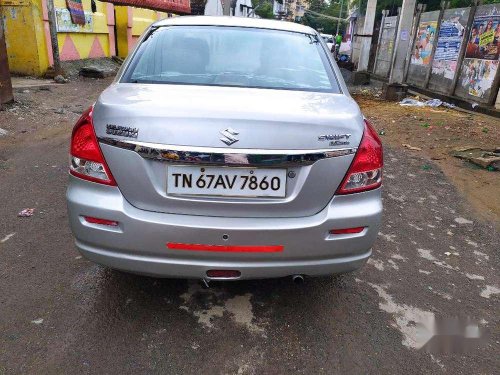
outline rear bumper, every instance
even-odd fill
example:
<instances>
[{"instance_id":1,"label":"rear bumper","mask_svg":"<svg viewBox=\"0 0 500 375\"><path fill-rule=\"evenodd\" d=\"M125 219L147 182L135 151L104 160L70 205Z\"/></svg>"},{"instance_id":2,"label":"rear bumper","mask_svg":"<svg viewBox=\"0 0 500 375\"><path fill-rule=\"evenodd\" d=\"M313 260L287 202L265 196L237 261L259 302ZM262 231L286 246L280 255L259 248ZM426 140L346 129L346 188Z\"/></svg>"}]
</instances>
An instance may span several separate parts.
<instances>
[{"instance_id":1,"label":"rear bumper","mask_svg":"<svg viewBox=\"0 0 500 375\"><path fill-rule=\"evenodd\" d=\"M185 278L207 278L206 271L213 269L239 270L242 276L237 279L275 278L298 274L312 276L318 276L349 272L359 268L364 265L371 254L372 250L357 256L318 260L280 261L229 261L225 262L217 261L169 258L126 254L114 251L108 251L88 246L77 241L77 246L82 255L93 262L113 268L145 275L160 277Z\"/></svg>"},{"instance_id":2,"label":"rear bumper","mask_svg":"<svg viewBox=\"0 0 500 375\"><path fill-rule=\"evenodd\" d=\"M97 263L121 270L160 277L206 278L206 271L213 269L223 269L240 270L242 279L281 277L297 274L316 276L352 271L362 266L371 254L371 247L377 236L382 210L380 189L358 194L334 197L328 206L316 215L298 218L234 218L168 214L141 210L134 207L125 200L118 188L95 184L70 176L67 198L70 224L76 239L76 246L85 257ZM252 246L283 245L283 251L275 253L229 253L202 251L173 250L166 247L168 242L219 245L239 245ZM119 222L118 228L87 223L82 216L90 216ZM362 233L345 235L330 235L328 230L364 226Z\"/></svg>"}]
</instances>

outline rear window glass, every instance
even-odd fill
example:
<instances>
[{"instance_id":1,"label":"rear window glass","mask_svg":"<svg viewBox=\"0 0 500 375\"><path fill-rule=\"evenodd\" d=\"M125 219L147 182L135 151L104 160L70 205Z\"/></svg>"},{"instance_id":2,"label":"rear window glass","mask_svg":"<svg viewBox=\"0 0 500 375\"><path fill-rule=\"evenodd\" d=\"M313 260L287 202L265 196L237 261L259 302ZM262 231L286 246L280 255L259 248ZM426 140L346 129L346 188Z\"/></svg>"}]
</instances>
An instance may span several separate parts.
<instances>
[{"instance_id":1,"label":"rear window glass","mask_svg":"<svg viewBox=\"0 0 500 375\"><path fill-rule=\"evenodd\" d=\"M331 92L339 92L334 75L325 54L316 36L312 35L282 31L250 28L207 26L173 26L158 28L141 44L125 72L121 82L137 83L180 84L249 87Z\"/></svg>"}]
</instances>

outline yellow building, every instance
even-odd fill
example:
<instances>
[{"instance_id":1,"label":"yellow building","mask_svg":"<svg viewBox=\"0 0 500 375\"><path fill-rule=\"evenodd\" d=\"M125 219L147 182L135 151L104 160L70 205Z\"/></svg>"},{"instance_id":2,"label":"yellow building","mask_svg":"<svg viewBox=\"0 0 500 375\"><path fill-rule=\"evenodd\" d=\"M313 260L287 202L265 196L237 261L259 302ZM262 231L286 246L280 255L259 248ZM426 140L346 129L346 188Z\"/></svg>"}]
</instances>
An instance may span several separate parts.
<instances>
[{"instance_id":1,"label":"yellow building","mask_svg":"<svg viewBox=\"0 0 500 375\"><path fill-rule=\"evenodd\" d=\"M90 58L117 56L125 57L134 46L138 38L149 25L159 19L168 17L169 14L146 9L123 6L114 6L113 4L96 1L96 12L91 12L91 0L82 0L86 21L85 25L72 24L65 0L54 0L57 25L59 50L61 60L72 60ZM44 74L53 63L46 0L0 0L0 17L4 19L4 23L7 51L10 71L14 73L39 76Z\"/></svg>"}]
</instances>

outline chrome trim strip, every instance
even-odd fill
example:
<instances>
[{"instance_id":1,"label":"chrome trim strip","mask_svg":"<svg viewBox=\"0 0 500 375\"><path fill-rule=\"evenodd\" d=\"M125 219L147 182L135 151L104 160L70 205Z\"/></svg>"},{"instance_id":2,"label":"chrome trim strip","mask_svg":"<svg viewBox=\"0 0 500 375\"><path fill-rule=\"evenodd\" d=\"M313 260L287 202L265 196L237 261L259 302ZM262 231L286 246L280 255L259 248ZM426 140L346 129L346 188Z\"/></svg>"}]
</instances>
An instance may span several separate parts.
<instances>
[{"instance_id":1,"label":"chrome trim strip","mask_svg":"<svg viewBox=\"0 0 500 375\"><path fill-rule=\"evenodd\" d=\"M106 137L98 137L99 142L113 146L134 151L144 158L173 163L213 165L266 166L297 166L310 165L319 160L349 155L356 153L357 148L307 150L230 149L219 147L200 147L190 146L168 145L128 140L122 140Z\"/></svg>"}]
</instances>

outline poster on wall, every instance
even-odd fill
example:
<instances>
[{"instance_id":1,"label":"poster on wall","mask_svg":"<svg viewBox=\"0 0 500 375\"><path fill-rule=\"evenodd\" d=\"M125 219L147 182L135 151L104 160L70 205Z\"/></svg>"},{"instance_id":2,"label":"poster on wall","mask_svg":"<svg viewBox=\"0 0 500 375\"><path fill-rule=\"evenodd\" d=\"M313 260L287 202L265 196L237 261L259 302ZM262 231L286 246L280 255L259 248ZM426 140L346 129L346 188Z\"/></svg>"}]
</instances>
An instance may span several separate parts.
<instances>
[{"instance_id":1,"label":"poster on wall","mask_svg":"<svg viewBox=\"0 0 500 375\"><path fill-rule=\"evenodd\" d=\"M432 66L432 74L440 75L447 79L453 79L457 68L457 62L459 54L464 37L469 9L454 9L445 12L440 28L437 43L436 49Z\"/></svg>"},{"instance_id":2,"label":"poster on wall","mask_svg":"<svg viewBox=\"0 0 500 375\"><path fill-rule=\"evenodd\" d=\"M56 26L57 32L74 32L93 33L93 18L91 12L85 12L85 21L84 25L75 24L72 22L71 15L68 9L55 8L56 22Z\"/></svg>"},{"instance_id":3,"label":"poster on wall","mask_svg":"<svg viewBox=\"0 0 500 375\"><path fill-rule=\"evenodd\" d=\"M467 89L469 95L481 98L485 97L492 85L498 68L498 61L479 59L465 59L462 68L462 86Z\"/></svg>"},{"instance_id":4,"label":"poster on wall","mask_svg":"<svg viewBox=\"0 0 500 375\"><path fill-rule=\"evenodd\" d=\"M475 58L491 60L498 60L500 48L499 44L500 42L500 14L492 14L486 15L476 16L473 23L469 40L467 47L466 58Z\"/></svg>"},{"instance_id":5,"label":"poster on wall","mask_svg":"<svg viewBox=\"0 0 500 375\"><path fill-rule=\"evenodd\" d=\"M500 5L483 6L478 8L472 26L467 46L465 59L462 67L461 84L468 94L480 98L485 98L488 96L496 74L498 69L500 52Z\"/></svg>"},{"instance_id":6,"label":"poster on wall","mask_svg":"<svg viewBox=\"0 0 500 375\"><path fill-rule=\"evenodd\" d=\"M436 35L437 21L421 21L419 25L417 33L417 38L411 58L411 64L416 65L420 65L425 66L429 65L430 61L431 54Z\"/></svg>"}]
</instances>

